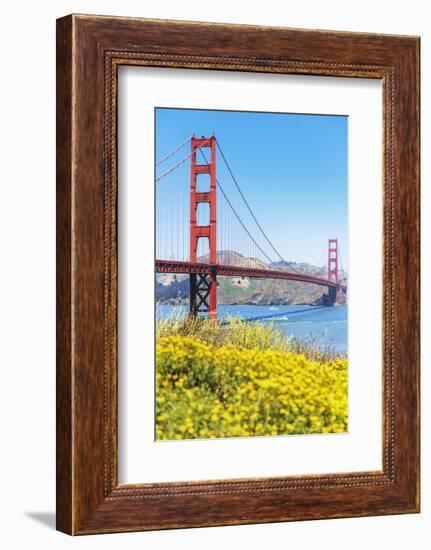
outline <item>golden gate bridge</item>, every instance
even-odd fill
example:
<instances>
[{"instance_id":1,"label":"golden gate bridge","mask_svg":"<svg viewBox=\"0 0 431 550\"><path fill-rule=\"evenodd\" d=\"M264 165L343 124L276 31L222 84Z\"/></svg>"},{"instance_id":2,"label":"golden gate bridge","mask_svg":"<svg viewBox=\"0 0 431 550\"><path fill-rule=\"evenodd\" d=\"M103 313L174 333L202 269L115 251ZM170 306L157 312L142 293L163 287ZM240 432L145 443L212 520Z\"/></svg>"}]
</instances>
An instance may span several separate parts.
<instances>
[{"instance_id":1,"label":"golden gate bridge","mask_svg":"<svg viewBox=\"0 0 431 550\"><path fill-rule=\"evenodd\" d=\"M328 239L327 260L327 278L295 270L282 256L264 231L241 188L214 134L209 137L198 138L193 135L156 162L156 254L155 267L156 273L187 274L190 278L189 292L190 314L217 319L217 277L222 276L261 279L274 279L296 281L323 286L329 290L325 300L328 305L339 304L340 292L347 292L347 285L340 280L338 238ZM240 206L234 204L218 174L217 158L219 154L239 200ZM191 149L178 159L188 145Z\"/></svg>"}]
</instances>

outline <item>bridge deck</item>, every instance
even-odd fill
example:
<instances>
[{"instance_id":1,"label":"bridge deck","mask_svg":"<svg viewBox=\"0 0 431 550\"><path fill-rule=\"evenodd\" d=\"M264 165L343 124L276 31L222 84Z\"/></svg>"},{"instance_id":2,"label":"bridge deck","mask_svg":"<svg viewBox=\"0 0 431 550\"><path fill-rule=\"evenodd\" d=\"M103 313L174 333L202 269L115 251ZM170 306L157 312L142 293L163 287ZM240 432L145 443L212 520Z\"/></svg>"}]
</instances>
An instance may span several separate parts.
<instances>
[{"instance_id":1,"label":"bridge deck","mask_svg":"<svg viewBox=\"0 0 431 550\"><path fill-rule=\"evenodd\" d=\"M179 274L202 273L208 273L215 269L217 275L224 276L229 276L257 278L267 278L305 282L330 287L346 290L346 285L342 284L338 284L333 281L301 273L284 270L276 270L242 267L219 264L213 264L189 262L169 260L156 260L155 265L156 272L161 273L175 273Z\"/></svg>"}]
</instances>

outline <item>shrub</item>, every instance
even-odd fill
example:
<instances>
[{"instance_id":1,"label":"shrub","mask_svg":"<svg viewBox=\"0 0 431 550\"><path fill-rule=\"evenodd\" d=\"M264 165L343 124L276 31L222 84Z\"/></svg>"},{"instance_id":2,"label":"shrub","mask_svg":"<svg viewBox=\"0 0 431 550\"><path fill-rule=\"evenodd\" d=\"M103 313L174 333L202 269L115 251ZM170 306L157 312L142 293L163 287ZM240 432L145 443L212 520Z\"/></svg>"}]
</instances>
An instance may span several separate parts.
<instances>
[{"instance_id":1,"label":"shrub","mask_svg":"<svg viewBox=\"0 0 431 550\"><path fill-rule=\"evenodd\" d=\"M290 351L288 342L277 333L258 323L245 330L241 323L231 322L228 327L215 323L192 320L186 323L178 321L175 331L166 331L167 325L158 327L156 353L156 439L179 439L345 432L347 428L347 359L335 358L313 360L302 354Z\"/></svg>"},{"instance_id":2,"label":"shrub","mask_svg":"<svg viewBox=\"0 0 431 550\"><path fill-rule=\"evenodd\" d=\"M321 362L326 362L332 359L340 358L340 354L328 347L322 347L318 340L310 339L305 342L295 339L281 332L273 322L265 323L257 321L245 321L238 317L228 317L227 321L223 322L208 321L198 317L183 317L178 314L173 314L157 321L156 330L156 336L160 338L168 336L194 336L204 342L218 347L231 344L240 348L265 350L269 349L283 351L292 351L306 356L307 358Z\"/></svg>"}]
</instances>

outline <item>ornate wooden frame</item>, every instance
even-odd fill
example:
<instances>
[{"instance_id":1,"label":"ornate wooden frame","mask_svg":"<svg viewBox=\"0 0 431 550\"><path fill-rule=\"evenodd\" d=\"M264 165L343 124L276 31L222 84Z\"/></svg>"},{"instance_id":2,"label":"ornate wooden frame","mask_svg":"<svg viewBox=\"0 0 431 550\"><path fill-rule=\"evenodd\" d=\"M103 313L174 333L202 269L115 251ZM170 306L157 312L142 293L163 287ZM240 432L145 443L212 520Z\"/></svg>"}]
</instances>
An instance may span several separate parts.
<instances>
[{"instance_id":1,"label":"ornate wooden frame","mask_svg":"<svg viewBox=\"0 0 431 550\"><path fill-rule=\"evenodd\" d=\"M70 534L77 534L235 524L418 512L419 504L419 38L414 37L123 18L71 15L57 21L57 529ZM383 81L384 121L384 302L383 306L384 354L382 471L288 477L119 486L117 478L116 217L116 113L117 67L124 64L202 69L378 78Z\"/></svg>"}]
</instances>

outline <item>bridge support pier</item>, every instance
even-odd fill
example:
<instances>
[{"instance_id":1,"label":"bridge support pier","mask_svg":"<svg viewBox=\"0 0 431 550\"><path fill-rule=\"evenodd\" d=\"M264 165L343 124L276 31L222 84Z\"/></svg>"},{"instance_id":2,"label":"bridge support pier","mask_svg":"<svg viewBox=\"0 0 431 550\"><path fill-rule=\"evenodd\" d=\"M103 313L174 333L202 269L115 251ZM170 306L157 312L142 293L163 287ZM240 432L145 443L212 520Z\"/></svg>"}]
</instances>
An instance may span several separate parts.
<instances>
[{"instance_id":1,"label":"bridge support pier","mask_svg":"<svg viewBox=\"0 0 431 550\"><path fill-rule=\"evenodd\" d=\"M193 316L201 315L206 316L211 320L217 319L217 305L216 290L217 282L215 269L208 273L190 273L190 314Z\"/></svg>"},{"instance_id":2,"label":"bridge support pier","mask_svg":"<svg viewBox=\"0 0 431 550\"><path fill-rule=\"evenodd\" d=\"M338 305L339 301L339 292L337 288L335 287L329 287L328 290L328 305L331 306Z\"/></svg>"}]
</instances>

